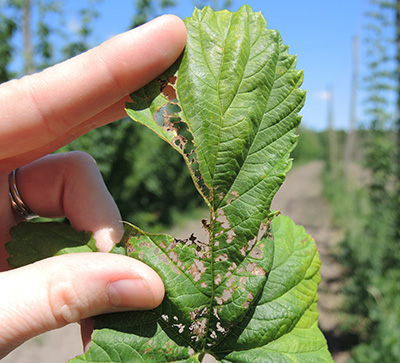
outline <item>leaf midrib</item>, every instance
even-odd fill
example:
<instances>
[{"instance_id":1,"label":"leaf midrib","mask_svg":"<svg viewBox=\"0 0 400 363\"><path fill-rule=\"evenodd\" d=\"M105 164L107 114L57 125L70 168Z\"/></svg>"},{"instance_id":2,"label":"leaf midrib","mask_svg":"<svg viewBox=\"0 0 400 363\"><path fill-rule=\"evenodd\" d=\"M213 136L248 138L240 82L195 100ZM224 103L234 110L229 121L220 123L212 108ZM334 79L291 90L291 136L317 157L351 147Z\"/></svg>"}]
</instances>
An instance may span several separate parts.
<instances>
[{"instance_id":1,"label":"leaf midrib","mask_svg":"<svg viewBox=\"0 0 400 363\"><path fill-rule=\"evenodd\" d=\"M232 15L230 18L228 30L225 35L224 42L224 51L220 69L217 84L217 91L220 114L220 125L219 130L217 152L215 158L214 170L212 174L212 186L210 190L211 191L210 195L212 199L212 210L211 212L214 218L212 221L211 219L213 233L210 237L211 255L211 263L210 261L211 275L212 293L210 299L209 307L207 317L207 326L205 330L205 335L203 345L203 350L206 350L207 338L210 333L210 324L211 316L213 309L213 303L215 296L215 284L214 257L215 253L214 248L215 235L214 230L215 212L215 206L214 199L215 201L214 186L214 174L216 162L217 158L218 160L219 147L221 139L222 128L223 118L222 112L222 107L220 97L219 84L220 86L221 75L225 59L225 51L227 38L227 34L229 34L232 24Z\"/></svg>"}]
</instances>

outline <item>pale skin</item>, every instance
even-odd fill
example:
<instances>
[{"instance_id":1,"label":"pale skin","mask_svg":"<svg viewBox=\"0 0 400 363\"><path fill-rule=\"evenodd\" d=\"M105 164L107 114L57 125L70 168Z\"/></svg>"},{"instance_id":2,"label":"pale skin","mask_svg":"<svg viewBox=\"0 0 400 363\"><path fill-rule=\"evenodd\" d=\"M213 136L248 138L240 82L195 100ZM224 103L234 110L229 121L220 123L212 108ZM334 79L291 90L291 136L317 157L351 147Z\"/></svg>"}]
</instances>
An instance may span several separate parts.
<instances>
[{"instance_id":1,"label":"pale skin","mask_svg":"<svg viewBox=\"0 0 400 363\"><path fill-rule=\"evenodd\" d=\"M82 322L82 335L85 348L90 342L90 317L101 313L152 308L160 304L164 295L164 287L160 278L152 269L141 262L128 257L106 253L122 236L121 218L118 209L103 182L95 162L89 155L80 152L52 155L48 154L92 129L125 117L124 106L129 94L152 80L172 64L183 50L186 40L186 30L182 20L169 14L133 30L119 35L86 53L50 68L40 73L0 85L0 269L0 326L0 359L26 340L42 333L75 322ZM65 255L51 258L20 268L8 271L7 254L3 244L10 240L9 229L22 219L12 209L8 192L8 174L17 167L18 188L25 203L37 214L47 217L67 216L77 230L93 231L100 252Z\"/></svg>"}]
</instances>

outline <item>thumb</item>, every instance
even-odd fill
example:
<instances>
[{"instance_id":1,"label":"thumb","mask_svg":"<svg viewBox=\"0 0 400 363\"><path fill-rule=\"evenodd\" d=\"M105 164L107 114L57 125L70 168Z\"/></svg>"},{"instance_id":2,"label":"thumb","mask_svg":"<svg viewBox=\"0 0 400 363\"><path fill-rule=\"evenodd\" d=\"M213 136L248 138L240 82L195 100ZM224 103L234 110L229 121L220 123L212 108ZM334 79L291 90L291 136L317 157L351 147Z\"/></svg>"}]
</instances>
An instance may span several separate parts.
<instances>
[{"instance_id":1,"label":"thumb","mask_svg":"<svg viewBox=\"0 0 400 363\"><path fill-rule=\"evenodd\" d=\"M125 256L103 253L81 253L57 256L14 270L0 273L0 289L3 293L0 302L0 318L2 329L0 329L0 359L26 340L47 331L65 326L70 323L77 322L88 317L104 313L120 311L150 309L160 305L164 295L164 287L160 278L150 267L139 261Z\"/></svg>"}]
</instances>

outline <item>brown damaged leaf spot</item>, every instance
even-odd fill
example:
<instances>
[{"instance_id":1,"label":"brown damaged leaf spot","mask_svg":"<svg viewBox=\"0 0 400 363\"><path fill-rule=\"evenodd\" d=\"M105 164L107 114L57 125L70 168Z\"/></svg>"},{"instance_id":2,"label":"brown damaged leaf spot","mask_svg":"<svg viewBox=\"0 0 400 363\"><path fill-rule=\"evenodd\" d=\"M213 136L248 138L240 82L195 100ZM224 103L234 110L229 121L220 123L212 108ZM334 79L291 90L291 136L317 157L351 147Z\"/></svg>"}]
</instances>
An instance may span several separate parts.
<instances>
[{"instance_id":1,"label":"brown damaged leaf spot","mask_svg":"<svg viewBox=\"0 0 400 363\"><path fill-rule=\"evenodd\" d=\"M232 243L232 242L236 236L236 234L234 230L232 229L227 232L227 237L226 242L228 243Z\"/></svg>"},{"instance_id":2,"label":"brown damaged leaf spot","mask_svg":"<svg viewBox=\"0 0 400 363\"><path fill-rule=\"evenodd\" d=\"M211 256L211 249L209 243L209 241L205 242L200 241L196 236L195 236L193 232L190 237L186 239L175 239L173 243L172 243L166 248L167 252L172 249L176 247L178 243L184 244L186 246L191 247L189 246L195 247L194 253L195 251L196 256L202 259L209 259Z\"/></svg>"},{"instance_id":3,"label":"brown damaged leaf spot","mask_svg":"<svg viewBox=\"0 0 400 363\"><path fill-rule=\"evenodd\" d=\"M172 76L167 79L169 80L158 78L157 81L160 85L160 91L164 97L168 102L158 109L153 116L157 124L162 127L165 132L170 132L174 135L173 139L169 141L172 146L180 151L183 156L188 167L191 172L191 175L196 187L203 196L208 199L207 195L210 191L208 187L205 183L200 172L200 168L194 142L194 137L187 122L180 117L182 110L179 104L176 87L177 76Z\"/></svg>"},{"instance_id":4,"label":"brown damaged leaf spot","mask_svg":"<svg viewBox=\"0 0 400 363\"><path fill-rule=\"evenodd\" d=\"M129 257L132 253L136 252L136 247L130 244L127 244L126 247L127 253Z\"/></svg>"},{"instance_id":5,"label":"brown damaged leaf spot","mask_svg":"<svg viewBox=\"0 0 400 363\"><path fill-rule=\"evenodd\" d=\"M254 258L255 259L261 259L262 257L262 250L260 248L256 247L252 249L250 253L250 257Z\"/></svg>"},{"instance_id":6,"label":"brown damaged leaf spot","mask_svg":"<svg viewBox=\"0 0 400 363\"><path fill-rule=\"evenodd\" d=\"M154 342L151 340L146 344L149 345L146 349L145 347L144 353L146 353L146 354L150 352L157 347L156 346L155 344L151 344Z\"/></svg>"},{"instance_id":7,"label":"brown damaged leaf spot","mask_svg":"<svg viewBox=\"0 0 400 363\"><path fill-rule=\"evenodd\" d=\"M219 314L218 313L218 309L219 308L215 307L213 309L213 315L218 319L216 320L220 320Z\"/></svg>"},{"instance_id":8,"label":"brown damaged leaf spot","mask_svg":"<svg viewBox=\"0 0 400 363\"><path fill-rule=\"evenodd\" d=\"M164 109L160 109L159 112L163 112L161 114L163 118L163 122L162 126L164 131L168 132L172 132L176 133L176 130L174 126L174 123L170 121L170 117L168 113L165 108Z\"/></svg>"},{"instance_id":9,"label":"brown damaged leaf spot","mask_svg":"<svg viewBox=\"0 0 400 363\"><path fill-rule=\"evenodd\" d=\"M194 349L191 347L189 347L188 352L189 356L192 357L195 353Z\"/></svg>"},{"instance_id":10,"label":"brown damaged leaf spot","mask_svg":"<svg viewBox=\"0 0 400 363\"><path fill-rule=\"evenodd\" d=\"M222 230L216 231L214 237L217 238L225 234L226 234L226 243L232 243L236 237L237 236L235 230L232 228L228 218L227 218L223 209L218 209L216 215L217 213L217 217L215 219L220 225Z\"/></svg>"},{"instance_id":11,"label":"brown damaged leaf spot","mask_svg":"<svg viewBox=\"0 0 400 363\"><path fill-rule=\"evenodd\" d=\"M146 240L141 238L141 234L138 240L135 236L133 240L129 240L126 244L125 246L128 256L129 256L133 253L137 253L139 250L139 253L142 257L138 257L141 259L143 258L142 250L143 251L148 250L153 247L154 247L154 245Z\"/></svg>"},{"instance_id":12,"label":"brown damaged leaf spot","mask_svg":"<svg viewBox=\"0 0 400 363\"><path fill-rule=\"evenodd\" d=\"M245 308L249 308L251 304L251 303L254 299L254 296L250 291L247 296L247 298L245 302L243 303L243 307Z\"/></svg>"},{"instance_id":13,"label":"brown damaged leaf spot","mask_svg":"<svg viewBox=\"0 0 400 363\"><path fill-rule=\"evenodd\" d=\"M214 284L217 285L219 285L222 281L222 275L219 273L218 273L215 278L214 280Z\"/></svg>"},{"instance_id":14,"label":"brown damaged leaf spot","mask_svg":"<svg viewBox=\"0 0 400 363\"><path fill-rule=\"evenodd\" d=\"M199 307L194 310L190 312L189 313L190 316L192 321L194 321L194 320L204 316L208 314L208 308L207 306L203 308Z\"/></svg>"},{"instance_id":15,"label":"brown damaged leaf spot","mask_svg":"<svg viewBox=\"0 0 400 363\"><path fill-rule=\"evenodd\" d=\"M233 285L236 281L236 276L232 276L227 280L226 285L228 287L232 287Z\"/></svg>"},{"instance_id":16,"label":"brown damaged leaf spot","mask_svg":"<svg viewBox=\"0 0 400 363\"><path fill-rule=\"evenodd\" d=\"M220 318L218 313L218 309L219 308L215 307L213 309L213 315L218 319L216 320L220 320Z\"/></svg>"},{"instance_id":17,"label":"brown damaged leaf spot","mask_svg":"<svg viewBox=\"0 0 400 363\"><path fill-rule=\"evenodd\" d=\"M183 264L179 257L178 253L174 250L177 246L182 240L175 239L167 245L163 242L160 243L160 247L162 247L163 251L157 247L154 248L153 252L157 257L163 264L170 265L173 272L177 274L181 274L182 272L181 268L183 267Z\"/></svg>"},{"instance_id":18,"label":"brown damaged leaf spot","mask_svg":"<svg viewBox=\"0 0 400 363\"><path fill-rule=\"evenodd\" d=\"M220 262L227 261L229 258L227 254L225 253L220 255L215 258L215 262Z\"/></svg>"},{"instance_id":19,"label":"brown damaged leaf spot","mask_svg":"<svg viewBox=\"0 0 400 363\"><path fill-rule=\"evenodd\" d=\"M237 266L238 265L234 262L232 262L231 266L228 267L228 270L231 271L232 271L236 270Z\"/></svg>"},{"instance_id":20,"label":"brown damaged leaf spot","mask_svg":"<svg viewBox=\"0 0 400 363\"><path fill-rule=\"evenodd\" d=\"M239 197L239 193L237 191L233 191L229 193L227 197L226 203L229 204L230 204L234 201Z\"/></svg>"},{"instance_id":21,"label":"brown damaged leaf spot","mask_svg":"<svg viewBox=\"0 0 400 363\"><path fill-rule=\"evenodd\" d=\"M232 277L232 272L230 271L228 271L225 275L225 277L228 279L231 275Z\"/></svg>"},{"instance_id":22,"label":"brown damaged leaf spot","mask_svg":"<svg viewBox=\"0 0 400 363\"><path fill-rule=\"evenodd\" d=\"M224 289L221 297L219 297L215 296L215 299L218 305L222 305L228 301L228 300L232 298L233 294L233 288L229 288L231 289Z\"/></svg>"},{"instance_id":23,"label":"brown damaged leaf spot","mask_svg":"<svg viewBox=\"0 0 400 363\"><path fill-rule=\"evenodd\" d=\"M202 337L205 336L206 330L208 323L208 319L203 316L209 315L208 314L208 308L207 306L203 308L199 307L189 313L192 323L189 327L189 331L192 333L191 339L197 341Z\"/></svg>"},{"instance_id":24,"label":"brown damaged leaf spot","mask_svg":"<svg viewBox=\"0 0 400 363\"><path fill-rule=\"evenodd\" d=\"M266 271L264 269L260 267L255 267L257 268L254 268L251 272L252 275L263 276L267 275L266 274Z\"/></svg>"},{"instance_id":25,"label":"brown damaged leaf spot","mask_svg":"<svg viewBox=\"0 0 400 363\"><path fill-rule=\"evenodd\" d=\"M251 262L247 264L246 268L246 272L247 272L252 275L262 276L266 275L266 271L262 267L256 266L258 265L254 262Z\"/></svg>"},{"instance_id":26,"label":"brown damaged leaf spot","mask_svg":"<svg viewBox=\"0 0 400 363\"><path fill-rule=\"evenodd\" d=\"M204 262L199 260L194 260L193 263L190 268L190 272L192 275L194 282L196 282L200 280L202 276L202 275L206 270L206 268Z\"/></svg>"},{"instance_id":27,"label":"brown damaged leaf spot","mask_svg":"<svg viewBox=\"0 0 400 363\"><path fill-rule=\"evenodd\" d=\"M223 335L226 335L227 334L229 330L223 327L220 322L217 322L216 327L217 327L217 331Z\"/></svg>"},{"instance_id":28,"label":"brown damaged leaf spot","mask_svg":"<svg viewBox=\"0 0 400 363\"><path fill-rule=\"evenodd\" d=\"M224 327L220 321L218 321L215 325L216 330L212 329L211 331L210 338L214 341L212 342L207 343L207 347L211 347L218 343L218 333L223 336L227 335L232 327L235 327L236 325L232 323L230 323L228 327ZM216 317L220 320L218 316L216 314ZM223 307L219 307L220 311L222 308Z\"/></svg>"},{"instance_id":29,"label":"brown damaged leaf spot","mask_svg":"<svg viewBox=\"0 0 400 363\"><path fill-rule=\"evenodd\" d=\"M171 262L167 257L166 255L162 254L161 253L158 257L160 261L167 265L171 263Z\"/></svg>"},{"instance_id":30,"label":"brown damaged leaf spot","mask_svg":"<svg viewBox=\"0 0 400 363\"><path fill-rule=\"evenodd\" d=\"M168 255L171 260L175 263L177 263L179 259L179 258L178 254L174 251L170 251Z\"/></svg>"},{"instance_id":31,"label":"brown damaged leaf spot","mask_svg":"<svg viewBox=\"0 0 400 363\"><path fill-rule=\"evenodd\" d=\"M179 148L183 151L184 151L187 143L187 139L181 135L177 135L173 138L172 142L175 146Z\"/></svg>"},{"instance_id":32,"label":"brown damaged leaf spot","mask_svg":"<svg viewBox=\"0 0 400 363\"><path fill-rule=\"evenodd\" d=\"M171 341L167 341L165 344L165 346L167 350L169 353L170 354L174 353L173 352L174 343Z\"/></svg>"},{"instance_id":33,"label":"brown damaged leaf spot","mask_svg":"<svg viewBox=\"0 0 400 363\"><path fill-rule=\"evenodd\" d=\"M252 240L248 241L247 246L247 251L251 251L254 246L255 245L257 241L257 237L253 238Z\"/></svg>"},{"instance_id":34,"label":"brown damaged leaf spot","mask_svg":"<svg viewBox=\"0 0 400 363\"><path fill-rule=\"evenodd\" d=\"M181 334L182 334L186 326L182 323L177 323L179 324L174 324L170 326L173 327L178 328L178 332Z\"/></svg>"},{"instance_id":35,"label":"brown damaged leaf spot","mask_svg":"<svg viewBox=\"0 0 400 363\"><path fill-rule=\"evenodd\" d=\"M163 94L168 98L169 102L160 107L154 115L154 119L158 125L162 127L165 132L172 133L174 136L172 140L172 145L177 148L178 148L184 153L189 140L179 132L181 124L185 125L188 132L188 136L192 137L188 128L187 124L183 122L179 114L182 111L179 105L176 101L176 94L175 89L169 85L163 88ZM188 153L185 154L188 159L191 157L191 162L193 163L197 160L197 156L193 154L195 149L193 149Z\"/></svg>"},{"instance_id":36,"label":"brown damaged leaf spot","mask_svg":"<svg viewBox=\"0 0 400 363\"><path fill-rule=\"evenodd\" d=\"M180 241L181 240L175 239L173 239L175 240L171 242L167 245L169 246L166 246L165 250L168 252L169 251L176 248L176 247Z\"/></svg>"},{"instance_id":37,"label":"brown damaged leaf spot","mask_svg":"<svg viewBox=\"0 0 400 363\"><path fill-rule=\"evenodd\" d=\"M221 236L224 232L224 230L220 230L222 231L217 232L214 237L217 238Z\"/></svg>"},{"instance_id":38,"label":"brown damaged leaf spot","mask_svg":"<svg viewBox=\"0 0 400 363\"><path fill-rule=\"evenodd\" d=\"M247 290L246 289L245 286L248 280L248 277L246 276L241 276L239 279L239 284L238 288L242 290L243 292Z\"/></svg>"},{"instance_id":39,"label":"brown damaged leaf spot","mask_svg":"<svg viewBox=\"0 0 400 363\"><path fill-rule=\"evenodd\" d=\"M197 342L199 339L205 336L206 330L208 324L208 320L207 318L203 318L201 319L197 319L193 322L189 328L189 329L192 333L191 339Z\"/></svg>"},{"instance_id":40,"label":"brown damaged leaf spot","mask_svg":"<svg viewBox=\"0 0 400 363\"><path fill-rule=\"evenodd\" d=\"M217 214L216 222L217 220L221 225L222 228L226 230L230 229L231 227L230 223L227 218L223 209L218 209Z\"/></svg>"},{"instance_id":41,"label":"brown damaged leaf spot","mask_svg":"<svg viewBox=\"0 0 400 363\"><path fill-rule=\"evenodd\" d=\"M265 237L267 234L267 238L271 227L271 222L269 219L265 222L262 222L260 225L259 231L257 237L257 241L259 241Z\"/></svg>"}]
</instances>

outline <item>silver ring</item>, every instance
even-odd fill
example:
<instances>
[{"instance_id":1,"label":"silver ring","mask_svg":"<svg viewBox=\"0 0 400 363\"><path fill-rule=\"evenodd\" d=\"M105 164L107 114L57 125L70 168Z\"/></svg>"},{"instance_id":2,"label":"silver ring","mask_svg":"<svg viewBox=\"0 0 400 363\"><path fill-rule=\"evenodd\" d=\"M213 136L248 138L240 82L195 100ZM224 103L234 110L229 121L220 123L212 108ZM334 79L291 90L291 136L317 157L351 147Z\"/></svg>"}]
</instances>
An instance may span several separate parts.
<instances>
[{"instance_id":1,"label":"silver ring","mask_svg":"<svg viewBox=\"0 0 400 363\"><path fill-rule=\"evenodd\" d=\"M38 217L25 203L22 199L18 190L16 181L17 169L14 169L9 175L8 181L9 183L9 194L12 206L15 211L20 215L26 219L30 219Z\"/></svg>"}]
</instances>

